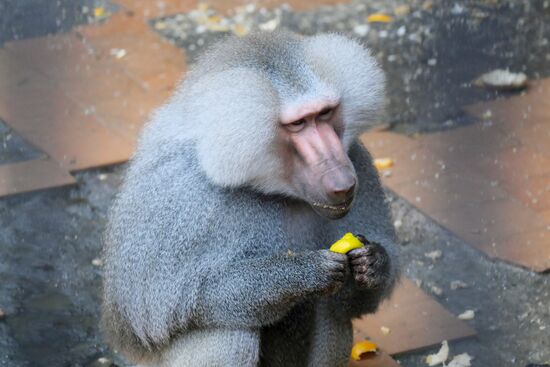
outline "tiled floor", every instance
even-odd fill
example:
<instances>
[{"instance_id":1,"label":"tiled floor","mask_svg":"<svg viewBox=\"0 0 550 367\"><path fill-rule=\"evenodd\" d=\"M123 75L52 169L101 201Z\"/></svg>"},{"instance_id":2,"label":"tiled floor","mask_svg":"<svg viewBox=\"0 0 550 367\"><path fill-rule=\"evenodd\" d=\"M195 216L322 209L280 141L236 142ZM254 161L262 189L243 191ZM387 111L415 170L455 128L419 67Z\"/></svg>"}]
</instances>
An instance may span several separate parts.
<instances>
[{"instance_id":1,"label":"tiled floor","mask_svg":"<svg viewBox=\"0 0 550 367\"><path fill-rule=\"evenodd\" d=\"M398 136L392 133L374 133L363 136L363 141L375 157L392 157L396 165L387 173L382 172L384 184L439 223L488 255L527 267L540 272L550 269L550 126L550 78L532 84L526 94L511 98L472 106L466 109L481 120L476 124L447 131L424 135L414 139Z\"/></svg>"},{"instance_id":2,"label":"tiled floor","mask_svg":"<svg viewBox=\"0 0 550 367\"><path fill-rule=\"evenodd\" d=\"M23 138L58 162L67 172L127 161L132 153L138 132L150 112L168 98L185 69L185 60L182 52L170 45L149 29L145 19L128 12L120 12L115 14L103 24L82 26L66 34L25 40L8 43L0 52L0 116ZM8 194L56 186L68 182L52 176L45 176L30 185L6 188L0 194ZM32 177L22 172L23 166L4 167L3 174L11 173L4 181L17 182Z\"/></svg>"},{"instance_id":3,"label":"tiled floor","mask_svg":"<svg viewBox=\"0 0 550 367\"><path fill-rule=\"evenodd\" d=\"M0 165L0 196L8 195L41 189L46 187L70 185L75 183L75 179L61 167L58 162L48 159L35 159L37 160L26 161L3 165Z\"/></svg>"},{"instance_id":4,"label":"tiled floor","mask_svg":"<svg viewBox=\"0 0 550 367\"><path fill-rule=\"evenodd\" d=\"M354 322L354 340L357 342L367 337L375 342L382 350L391 355L399 354L410 351L424 348L428 345L434 345L439 343L443 340L455 340L475 335L475 331L463 322L456 318L409 280L404 278L393 296L389 300L382 304L378 312L374 315L369 315ZM388 330L384 333L382 328Z\"/></svg>"},{"instance_id":5,"label":"tiled floor","mask_svg":"<svg viewBox=\"0 0 550 367\"><path fill-rule=\"evenodd\" d=\"M163 9L144 0L118 0L125 10L113 15L103 24L80 27L67 34L9 43L0 53L0 116L21 136L47 154L51 158L0 166L0 195L74 183L68 172L127 160L132 153L138 131L151 111L168 97L186 66L184 54L151 31L146 22L148 18L194 9L196 1L165 1ZM488 255L541 271L550 270L550 108L547 102L550 97L550 79L532 84L525 95L469 107L468 112L480 119L478 124L414 138L387 132L375 132L364 135L362 139L375 157L392 157L395 163L390 173L381 173L384 184L445 227ZM360 327L359 335L373 337L390 355L439 343L443 339L470 335L474 332L407 281L396 293L396 301ZM404 297L415 298L424 310L432 308L437 315L430 318L429 326L419 318L409 318L407 312L390 308ZM298 9L339 2L332 0L315 3L299 0L291 3ZM245 2L234 0L221 6L212 0L211 6L226 11ZM391 337L379 336L379 325L393 324ZM277 5L281 1L271 0L266 4ZM364 364L375 366L380 360Z\"/></svg>"}]
</instances>

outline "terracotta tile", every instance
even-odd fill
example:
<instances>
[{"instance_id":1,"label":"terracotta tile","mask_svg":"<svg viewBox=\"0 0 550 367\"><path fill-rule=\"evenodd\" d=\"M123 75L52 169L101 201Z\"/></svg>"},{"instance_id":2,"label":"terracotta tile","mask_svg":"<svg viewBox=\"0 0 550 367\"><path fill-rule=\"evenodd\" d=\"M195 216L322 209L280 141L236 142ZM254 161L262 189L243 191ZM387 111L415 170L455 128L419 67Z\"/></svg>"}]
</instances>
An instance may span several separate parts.
<instances>
[{"instance_id":1,"label":"terracotta tile","mask_svg":"<svg viewBox=\"0 0 550 367\"><path fill-rule=\"evenodd\" d=\"M395 191L396 193L427 214L443 211L463 206L476 207L483 203L501 200L507 197L507 193L498 187L494 187L487 181L480 179L454 171L447 170L434 177L421 179L405 183L399 186Z\"/></svg>"},{"instance_id":2,"label":"terracotta tile","mask_svg":"<svg viewBox=\"0 0 550 367\"><path fill-rule=\"evenodd\" d=\"M447 175L446 186L452 187L448 194L453 195L459 202L461 197L467 201L476 203L501 199L506 196L504 192L496 186L502 181L499 175L493 173L492 171L504 171L504 167L495 168L495 162L499 162L502 157L509 151L518 151L519 140L510 139L506 140L501 130L492 125L484 127L481 123L463 128L424 136L418 139L423 147L435 153L448 166L446 171L452 173ZM426 208L435 209L434 205L427 203ZM442 202L432 198L437 206ZM455 181L460 185L452 185ZM514 172L515 176L520 172Z\"/></svg>"},{"instance_id":3,"label":"terracotta tile","mask_svg":"<svg viewBox=\"0 0 550 367\"><path fill-rule=\"evenodd\" d=\"M454 232L475 247L482 249L488 245L490 245L498 239L504 238L511 235L546 227L546 223L532 210L512 199L501 200L488 202L478 206L464 206L451 208L440 212L428 213L438 223Z\"/></svg>"},{"instance_id":4,"label":"terracotta tile","mask_svg":"<svg viewBox=\"0 0 550 367\"><path fill-rule=\"evenodd\" d=\"M105 80L106 79L110 79L117 78L122 76L126 77L124 69L118 66L109 60L102 60L93 58L95 59L90 59L89 63L80 65L77 67L66 67L63 72L51 76L52 80L59 84L66 84L70 86L71 82L73 84L81 85L85 88L90 84L96 84Z\"/></svg>"},{"instance_id":5,"label":"terracotta tile","mask_svg":"<svg viewBox=\"0 0 550 367\"><path fill-rule=\"evenodd\" d=\"M522 130L518 137L522 142L522 144L545 156L550 158L550 144L547 143L550 141L550 113L547 118L545 123L535 123Z\"/></svg>"},{"instance_id":6,"label":"terracotta tile","mask_svg":"<svg viewBox=\"0 0 550 367\"><path fill-rule=\"evenodd\" d=\"M80 100L84 103L89 103L91 99L108 98L114 94L119 93L121 88L141 87L140 83L133 80L127 73L122 66L117 64L111 55L96 54L90 45L84 45L80 38L72 34L53 37L46 37L10 43L8 51L14 58L37 69L62 89L73 99Z\"/></svg>"},{"instance_id":7,"label":"terracotta tile","mask_svg":"<svg viewBox=\"0 0 550 367\"><path fill-rule=\"evenodd\" d=\"M490 110L492 115L490 119L502 130L510 137L517 139L524 145L534 149L548 156L550 152L547 142L550 137L550 107L547 102L550 97L550 77L533 83L526 94L506 99L482 103L467 107L466 109L470 114L481 117L485 111Z\"/></svg>"},{"instance_id":8,"label":"terracotta tile","mask_svg":"<svg viewBox=\"0 0 550 367\"><path fill-rule=\"evenodd\" d=\"M500 259L519 264L539 272L542 272L550 269L550 230L546 228L542 229L509 236L505 238L496 241L489 246L483 248L491 257L501 258Z\"/></svg>"},{"instance_id":9,"label":"terracotta tile","mask_svg":"<svg viewBox=\"0 0 550 367\"><path fill-rule=\"evenodd\" d=\"M497 130L503 133L507 142L519 142L491 152L484 148L485 154L477 157L461 152L461 158L475 171L508 192L511 198L506 205L502 204L500 210L482 205L478 214L465 211L442 214L438 212L435 218L478 247L494 256L541 271L550 267L547 261L550 253L549 245L542 245L547 239L542 229L550 223L550 143L550 106L548 102L550 95L550 78L532 82L526 93L515 97L477 104L466 108L469 114L492 121ZM494 218L492 223L487 223L481 217ZM480 226L476 226L472 218L480 218ZM501 133L497 133L498 139L502 139Z\"/></svg>"},{"instance_id":10,"label":"terracotta tile","mask_svg":"<svg viewBox=\"0 0 550 367\"><path fill-rule=\"evenodd\" d=\"M426 187L417 181L405 183L395 188L390 187L395 194L401 197L420 210L424 213L429 215L431 212L445 210L456 207L458 205L473 205L470 203L461 203L458 199L453 196L447 196L437 188Z\"/></svg>"},{"instance_id":11,"label":"terracotta tile","mask_svg":"<svg viewBox=\"0 0 550 367\"><path fill-rule=\"evenodd\" d=\"M515 97L498 99L493 101L484 102L465 107L465 111L472 115L477 117L482 120L493 123L504 131L520 130L524 127L529 124L534 111L537 110L536 102L532 95L520 95Z\"/></svg>"},{"instance_id":12,"label":"terracotta tile","mask_svg":"<svg viewBox=\"0 0 550 367\"><path fill-rule=\"evenodd\" d=\"M550 210L550 173L549 175L532 177L521 178L517 177L511 180L504 180L502 186L512 195L524 204L538 212L546 210Z\"/></svg>"},{"instance_id":13,"label":"terracotta tile","mask_svg":"<svg viewBox=\"0 0 550 367\"><path fill-rule=\"evenodd\" d=\"M95 29L104 27L92 26L86 26L79 29L85 44L89 47L96 58L100 60L108 60L110 65L114 65L123 70L125 74L135 81L146 91L151 91L155 94L159 92L168 94L172 91L184 72L186 64L183 52L165 40L151 29L142 18L135 16L131 17L125 15L117 17L113 17L106 22L105 27L111 28L111 32L100 32ZM118 58L111 53L116 49L124 50L125 56Z\"/></svg>"},{"instance_id":14,"label":"terracotta tile","mask_svg":"<svg viewBox=\"0 0 550 367\"><path fill-rule=\"evenodd\" d=\"M443 172L446 168L445 162L429 151L421 147L417 140L405 136L400 134L388 132L372 132L361 135L361 140L374 158L391 158L394 162L394 166L380 174L382 182L392 190L396 190L405 183L417 180L430 178Z\"/></svg>"},{"instance_id":15,"label":"terracotta tile","mask_svg":"<svg viewBox=\"0 0 550 367\"><path fill-rule=\"evenodd\" d=\"M360 140L369 151L373 157L391 157L399 152L410 151L419 147L419 145L417 141L404 135L391 132L369 132L361 135Z\"/></svg>"},{"instance_id":16,"label":"terracotta tile","mask_svg":"<svg viewBox=\"0 0 550 367\"><path fill-rule=\"evenodd\" d=\"M475 154L485 154L489 152L497 152L510 147L515 147L520 145L520 141L507 136L502 130L494 124L480 122L468 126L446 131L421 136L418 140L425 147L445 157L449 155L463 157L461 156L469 157Z\"/></svg>"},{"instance_id":17,"label":"terracotta tile","mask_svg":"<svg viewBox=\"0 0 550 367\"><path fill-rule=\"evenodd\" d=\"M0 115L6 122L21 117L38 117L51 110L53 105L56 108L63 107L58 97L63 99L64 95L61 91L57 90L52 82L43 75L36 73L31 73L25 80L13 85L0 85Z\"/></svg>"},{"instance_id":18,"label":"terracotta tile","mask_svg":"<svg viewBox=\"0 0 550 367\"><path fill-rule=\"evenodd\" d=\"M115 65L109 60L103 61L95 57L92 51L78 44L79 40L70 36L61 36L60 39L50 37L32 40L21 44L13 43L10 48L10 53L22 59L32 59L36 54L43 62L40 66L41 70L49 79L37 78L33 85L36 91L32 91L30 87L26 87L26 91L21 93L10 93L12 97L25 95L24 100L48 99L48 103L43 103L48 111L50 104L56 104L56 112L63 108L60 101L55 99L55 94L48 91L55 85L57 91L61 91L73 101L79 103L85 111L93 112L95 103L104 100L109 100L128 93L128 90L139 89L143 87L126 74L123 69ZM30 112L36 113L40 107L35 102ZM26 113L24 108L18 108L19 114Z\"/></svg>"},{"instance_id":19,"label":"terracotta tile","mask_svg":"<svg viewBox=\"0 0 550 367\"><path fill-rule=\"evenodd\" d=\"M142 84L143 88L153 95L159 97L163 100L167 100L171 96L175 90L179 82L184 78L185 72L180 70L165 70L145 78L142 80Z\"/></svg>"},{"instance_id":20,"label":"terracotta tile","mask_svg":"<svg viewBox=\"0 0 550 367\"><path fill-rule=\"evenodd\" d=\"M0 196L3 196L32 191L49 188L73 184L76 183L73 177L56 162L50 159L40 159L29 161L21 162L10 164L0 165Z\"/></svg>"},{"instance_id":21,"label":"terracotta tile","mask_svg":"<svg viewBox=\"0 0 550 367\"><path fill-rule=\"evenodd\" d=\"M148 25L145 20L134 17L128 21L113 19L109 19L106 24L115 23L111 28L116 28L109 32L93 32L98 25L87 26L79 28L78 32L81 36L84 43L89 46L97 56L101 56L110 57L110 50L113 48L126 48L134 46L132 43L136 43L142 47L150 47L152 42L157 42L159 37ZM139 27L127 27L127 24L133 24L135 23L139 24ZM102 25L99 29L103 29Z\"/></svg>"},{"instance_id":22,"label":"terracotta tile","mask_svg":"<svg viewBox=\"0 0 550 367\"><path fill-rule=\"evenodd\" d=\"M89 73L84 73L79 77L57 81L57 85L61 89L73 100L86 105L93 105L100 101L108 100L127 95L132 91L139 90L145 92L138 82L134 80L129 76L115 69L103 68L97 68Z\"/></svg>"},{"instance_id":23,"label":"terracotta tile","mask_svg":"<svg viewBox=\"0 0 550 367\"><path fill-rule=\"evenodd\" d=\"M22 136L72 170L125 161L131 155L138 131L152 110L166 99L179 78L179 71L185 63L183 54L151 31L143 18L119 13L102 25L80 27L79 32L9 43L0 55L0 73L7 75L0 83L0 115ZM111 55L111 48L128 48L128 54L119 60Z\"/></svg>"},{"instance_id":24,"label":"terracotta tile","mask_svg":"<svg viewBox=\"0 0 550 367\"><path fill-rule=\"evenodd\" d=\"M550 222L550 210L541 210L543 211L538 211L537 214L541 219L545 221L545 223L549 224Z\"/></svg>"},{"instance_id":25,"label":"terracotta tile","mask_svg":"<svg viewBox=\"0 0 550 367\"><path fill-rule=\"evenodd\" d=\"M548 147L545 143L550 136L550 108L547 107L545 101L537 101L536 103L529 99L516 97L505 101L507 103L498 103L490 104L486 107L492 110L493 116L492 120L495 124L505 135L507 139L519 141L523 145L537 149L541 149L541 152L548 153ZM550 94L544 98L550 98Z\"/></svg>"},{"instance_id":26,"label":"terracotta tile","mask_svg":"<svg viewBox=\"0 0 550 367\"><path fill-rule=\"evenodd\" d=\"M507 149L496 153L491 157L482 158L477 161L470 164L470 168L481 174L491 180L501 181L505 182L520 179L535 177L550 174L550 157L547 157L535 151L528 147L522 146Z\"/></svg>"},{"instance_id":27,"label":"terracotta tile","mask_svg":"<svg viewBox=\"0 0 550 367\"><path fill-rule=\"evenodd\" d=\"M126 71L129 76L140 83L145 88L150 88L154 92L162 90L171 90L180 79L185 69L185 60L183 52L161 39L158 35L149 32L143 35L114 35L110 37L100 38L94 38L89 41L92 47L99 58L110 58L112 63L117 65ZM124 57L117 59L110 54L113 49L123 49L126 53Z\"/></svg>"},{"instance_id":28,"label":"terracotta tile","mask_svg":"<svg viewBox=\"0 0 550 367\"><path fill-rule=\"evenodd\" d=\"M136 35L143 34L150 31L149 25L148 25L146 20L139 16L124 11L120 11L113 14L104 22L98 24L84 25L76 27L75 32L83 38L85 43L87 39L96 38L101 38L114 36L120 34L132 34Z\"/></svg>"},{"instance_id":29,"label":"terracotta tile","mask_svg":"<svg viewBox=\"0 0 550 367\"><path fill-rule=\"evenodd\" d=\"M7 51L15 60L38 70L44 75L54 82L74 81L79 81L89 83L99 79L99 76L105 78L124 73L122 68L115 64L111 58L103 57L103 55L96 55L90 46L85 46L81 39L70 33L71 34L52 37L37 38L18 42L13 42L8 45Z\"/></svg>"},{"instance_id":30,"label":"terracotta tile","mask_svg":"<svg viewBox=\"0 0 550 367\"><path fill-rule=\"evenodd\" d=\"M64 78L73 76L94 69L98 61L93 55L92 50L86 47L75 33L69 33L61 35L42 37L7 43L6 50L19 62L28 67L37 69L45 75L55 78Z\"/></svg>"},{"instance_id":31,"label":"terracotta tile","mask_svg":"<svg viewBox=\"0 0 550 367\"><path fill-rule=\"evenodd\" d=\"M430 151L423 148L418 148L410 151L401 151L397 152L392 156L394 163L390 170L392 175L388 175L382 172L382 182L392 188L396 188L406 183L421 180L425 180L429 181L445 174L449 170L448 163Z\"/></svg>"},{"instance_id":32,"label":"terracotta tile","mask_svg":"<svg viewBox=\"0 0 550 367\"><path fill-rule=\"evenodd\" d=\"M132 151L131 145L125 140L108 130L97 120L78 105L65 96L65 93L50 81L44 77L37 75L24 84L8 88L0 88L0 116L21 136L60 162L68 169L73 170L121 162L127 160Z\"/></svg>"},{"instance_id":33,"label":"terracotta tile","mask_svg":"<svg viewBox=\"0 0 550 367\"><path fill-rule=\"evenodd\" d=\"M443 140L436 143L432 141L426 143L422 138L418 140L423 143L423 147L439 157L439 159L445 163L449 170L456 170L465 174L481 178L491 179L491 177L486 177L483 171L479 169L480 162L493 162L498 156L499 152L490 150L485 151L481 148L473 147L464 144L444 143Z\"/></svg>"},{"instance_id":34,"label":"terracotta tile","mask_svg":"<svg viewBox=\"0 0 550 367\"><path fill-rule=\"evenodd\" d=\"M0 49L0 88L15 86L26 83L30 79L34 78L39 73L37 69L31 68L23 63L4 49Z\"/></svg>"},{"instance_id":35,"label":"terracotta tile","mask_svg":"<svg viewBox=\"0 0 550 367\"><path fill-rule=\"evenodd\" d=\"M133 151L133 147L127 140L116 135L109 129L105 128L99 121L91 116L68 116L64 119L59 119L54 126L49 126L43 131L36 131L36 134L22 133L25 137L48 153L70 171L79 170L124 162L129 159ZM40 120L28 120L27 123L35 125L40 124ZM20 124L13 127L18 131Z\"/></svg>"},{"instance_id":36,"label":"terracotta tile","mask_svg":"<svg viewBox=\"0 0 550 367\"><path fill-rule=\"evenodd\" d=\"M124 162L129 159L132 153L131 146L127 142L113 134L98 123L94 121L86 124L81 123L72 129L64 129L60 131L52 131L47 135L24 135L31 142L45 151L55 159L67 170L72 171L113 164ZM13 128L18 130L18 125Z\"/></svg>"},{"instance_id":37,"label":"terracotta tile","mask_svg":"<svg viewBox=\"0 0 550 367\"><path fill-rule=\"evenodd\" d=\"M161 95L155 95L134 89L110 99L104 99L93 102L90 105L94 110L95 115L103 124L119 134L125 137L134 144L141 128L155 108L161 105L164 101Z\"/></svg>"},{"instance_id":38,"label":"terracotta tile","mask_svg":"<svg viewBox=\"0 0 550 367\"><path fill-rule=\"evenodd\" d=\"M136 63L125 65L110 55L110 48L103 54L98 53L97 45L91 43L83 44L79 38L72 35L49 37L11 44L8 51L12 58L25 60L32 64L39 58L44 61L39 72L32 74L32 78L16 88L0 88L0 112L8 122L28 130L22 134L51 154L63 160L72 169L80 169L106 160L109 153L114 155L108 162L114 163L125 160L129 157L139 130L152 110L168 98L179 76L175 71L177 63L183 64L183 56L174 47L162 42L162 48L155 47L152 41L159 37L146 29L151 36L143 37L144 42L136 42L135 50L143 49L142 54L128 57L128 61ZM95 131L91 132L90 142L101 138L108 149L103 149L104 154L98 154L96 160L91 156L76 157L70 142L62 139L66 135L85 139L84 135L73 132L64 135L64 124L70 119L82 121L94 120ZM46 138L42 131L56 131L59 137L50 136ZM60 152L51 145L52 141L58 141L62 148ZM126 66L134 67L133 71L142 73L143 79L132 73ZM35 128L48 123L53 129ZM127 39L127 46L131 46L133 36ZM103 35L93 38L98 42L102 40ZM125 143L119 143L120 137L126 137ZM165 59L172 55L173 64ZM162 49L168 47L172 54ZM111 129L115 134L110 133L105 127ZM28 122L22 121L33 121L35 127Z\"/></svg>"},{"instance_id":39,"label":"terracotta tile","mask_svg":"<svg viewBox=\"0 0 550 367\"><path fill-rule=\"evenodd\" d=\"M391 298L382 304L378 312L373 315L368 315L354 321L354 341L359 341L368 338L372 340L386 352L391 355L412 351L438 344L445 340L459 339L475 335L475 331L462 321L458 319L432 298L427 295L408 279L402 279ZM386 335L381 332L381 326L389 327L391 333Z\"/></svg>"}]
</instances>

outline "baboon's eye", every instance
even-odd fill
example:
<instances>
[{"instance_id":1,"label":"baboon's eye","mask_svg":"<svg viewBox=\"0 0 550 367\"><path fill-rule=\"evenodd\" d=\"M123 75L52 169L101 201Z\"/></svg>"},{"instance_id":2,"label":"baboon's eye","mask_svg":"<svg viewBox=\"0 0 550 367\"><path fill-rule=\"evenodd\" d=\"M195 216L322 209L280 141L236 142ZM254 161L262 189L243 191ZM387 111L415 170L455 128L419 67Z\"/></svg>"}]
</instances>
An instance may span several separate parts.
<instances>
[{"instance_id":1,"label":"baboon's eye","mask_svg":"<svg viewBox=\"0 0 550 367\"><path fill-rule=\"evenodd\" d=\"M333 108L325 108L318 114L318 118L321 120L325 121L331 118L333 112Z\"/></svg>"},{"instance_id":2,"label":"baboon's eye","mask_svg":"<svg viewBox=\"0 0 550 367\"><path fill-rule=\"evenodd\" d=\"M305 125L306 122L305 119L301 119L290 123L286 125L288 129L292 132L297 132L301 130Z\"/></svg>"}]
</instances>

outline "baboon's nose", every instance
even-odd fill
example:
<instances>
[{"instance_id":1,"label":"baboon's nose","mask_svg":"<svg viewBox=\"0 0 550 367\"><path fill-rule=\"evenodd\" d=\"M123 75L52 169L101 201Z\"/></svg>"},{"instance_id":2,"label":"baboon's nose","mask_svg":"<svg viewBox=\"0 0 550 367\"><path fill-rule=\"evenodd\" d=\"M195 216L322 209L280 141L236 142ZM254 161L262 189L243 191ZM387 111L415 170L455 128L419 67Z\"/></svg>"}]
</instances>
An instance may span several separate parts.
<instances>
[{"instance_id":1,"label":"baboon's nose","mask_svg":"<svg viewBox=\"0 0 550 367\"><path fill-rule=\"evenodd\" d=\"M347 201L353 197L356 181L354 175L348 170L343 170L333 175L328 175L323 178L323 185L328 196L332 203L337 204L343 203Z\"/></svg>"}]
</instances>

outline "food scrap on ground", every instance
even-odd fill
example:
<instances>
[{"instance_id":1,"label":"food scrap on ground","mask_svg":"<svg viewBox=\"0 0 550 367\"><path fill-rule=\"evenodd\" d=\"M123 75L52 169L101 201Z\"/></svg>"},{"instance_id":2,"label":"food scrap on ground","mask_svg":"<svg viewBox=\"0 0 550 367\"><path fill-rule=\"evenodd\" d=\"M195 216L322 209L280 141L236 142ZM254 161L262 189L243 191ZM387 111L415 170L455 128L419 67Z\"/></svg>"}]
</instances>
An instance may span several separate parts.
<instances>
[{"instance_id":1,"label":"food scrap on ground","mask_svg":"<svg viewBox=\"0 0 550 367\"><path fill-rule=\"evenodd\" d=\"M475 312L472 310L467 310L459 315L458 314L458 318L462 320L470 320L474 319L475 315Z\"/></svg>"},{"instance_id":2,"label":"food scrap on ground","mask_svg":"<svg viewBox=\"0 0 550 367\"><path fill-rule=\"evenodd\" d=\"M374 160L374 165L378 170L382 170L387 169L392 167L394 163L392 158L377 158L375 159Z\"/></svg>"},{"instance_id":3,"label":"food scrap on ground","mask_svg":"<svg viewBox=\"0 0 550 367\"><path fill-rule=\"evenodd\" d=\"M381 326L380 329L382 334L385 335L389 335L391 333L391 329L390 328L385 326Z\"/></svg>"},{"instance_id":4,"label":"food scrap on ground","mask_svg":"<svg viewBox=\"0 0 550 367\"><path fill-rule=\"evenodd\" d=\"M439 287L435 285L431 284L430 286L429 284L430 291L434 294L438 296L441 296L443 294L443 290Z\"/></svg>"},{"instance_id":5,"label":"food scrap on ground","mask_svg":"<svg viewBox=\"0 0 550 367\"><path fill-rule=\"evenodd\" d=\"M107 15L107 14L104 7L95 7L93 12L95 17L97 18L101 18Z\"/></svg>"},{"instance_id":6,"label":"food scrap on ground","mask_svg":"<svg viewBox=\"0 0 550 367\"><path fill-rule=\"evenodd\" d=\"M449 352L449 348L448 343L447 341L443 341L440 349L437 353L428 355L426 358L426 363L430 366L435 366L441 364L442 364L447 360Z\"/></svg>"},{"instance_id":7,"label":"food scrap on ground","mask_svg":"<svg viewBox=\"0 0 550 367\"><path fill-rule=\"evenodd\" d=\"M110 359L106 357L99 357L92 365L92 367L108 367L113 366L113 361Z\"/></svg>"},{"instance_id":8,"label":"food scrap on ground","mask_svg":"<svg viewBox=\"0 0 550 367\"><path fill-rule=\"evenodd\" d=\"M377 345L369 340L365 340L357 343L354 345L351 351L351 359L352 359L356 361L360 360L372 353L376 353L377 351Z\"/></svg>"},{"instance_id":9,"label":"food scrap on ground","mask_svg":"<svg viewBox=\"0 0 550 367\"><path fill-rule=\"evenodd\" d=\"M103 261L99 258L94 258L91 263L92 263L93 266L99 267L103 266Z\"/></svg>"},{"instance_id":10,"label":"food scrap on ground","mask_svg":"<svg viewBox=\"0 0 550 367\"><path fill-rule=\"evenodd\" d=\"M410 13L411 9L409 5L400 5L394 8L394 14L397 16L404 16Z\"/></svg>"},{"instance_id":11,"label":"food scrap on ground","mask_svg":"<svg viewBox=\"0 0 550 367\"><path fill-rule=\"evenodd\" d=\"M470 367L471 365L471 361L473 358L467 353L463 353L454 357L446 367Z\"/></svg>"},{"instance_id":12,"label":"food scrap on ground","mask_svg":"<svg viewBox=\"0 0 550 367\"><path fill-rule=\"evenodd\" d=\"M401 228L403 224L401 220L397 219L396 219L393 224L395 229L399 229Z\"/></svg>"},{"instance_id":13,"label":"food scrap on ground","mask_svg":"<svg viewBox=\"0 0 550 367\"><path fill-rule=\"evenodd\" d=\"M376 14L372 14L367 17L367 21L370 23L389 23L392 21L392 17L386 14L382 13L374 13Z\"/></svg>"},{"instance_id":14,"label":"food scrap on ground","mask_svg":"<svg viewBox=\"0 0 550 367\"><path fill-rule=\"evenodd\" d=\"M468 284L460 280L454 280L450 282L450 289L452 290L463 289L468 287Z\"/></svg>"},{"instance_id":15,"label":"food scrap on ground","mask_svg":"<svg viewBox=\"0 0 550 367\"><path fill-rule=\"evenodd\" d=\"M355 26L354 26L353 30L358 36L363 37L367 35L370 29L369 25L365 24L359 24Z\"/></svg>"},{"instance_id":16,"label":"food scrap on ground","mask_svg":"<svg viewBox=\"0 0 550 367\"><path fill-rule=\"evenodd\" d=\"M249 30L245 25L241 24L237 24L232 27L232 29L233 33L238 36L241 37L242 37L248 34L249 32Z\"/></svg>"},{"instance_id":17,"label":"food scrap on ground","mask_svg":"<svg viewBox=\"0 0 550 367\"><path fill-rule=\"evenodd\" d=\"M490 88L502 90L513 90L522 89L527 86L527 75L521 72L517 73L511 72L508 70L501 69L497 69L490 72L486 73L482 75L473 82L477 86Z\"/></svg>"},{"instance_id":18,"label":"food scrap on ground","mask_svg":"<svg viewBox=\"0 0 550 367\"><path fill-rule=\"evenodd\" d=\"M425 257L429 258L433 261L435 261L442 257L442 251L440 250L435 250L424 254Z\"/></svg>"},{"instance_id":19,"label":"food scrap on ground","mask_svg":"<svg viewBox=\"0 0 550 367\"><path fill-rule=\"evenodd\" d=\"M127 55L127 51L124 49L118 48L114 48L110 50L110 55L116 57L114 58L120 59Z\"/></svg>"}]
</instances>

